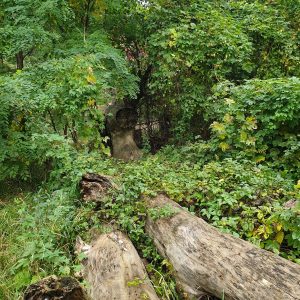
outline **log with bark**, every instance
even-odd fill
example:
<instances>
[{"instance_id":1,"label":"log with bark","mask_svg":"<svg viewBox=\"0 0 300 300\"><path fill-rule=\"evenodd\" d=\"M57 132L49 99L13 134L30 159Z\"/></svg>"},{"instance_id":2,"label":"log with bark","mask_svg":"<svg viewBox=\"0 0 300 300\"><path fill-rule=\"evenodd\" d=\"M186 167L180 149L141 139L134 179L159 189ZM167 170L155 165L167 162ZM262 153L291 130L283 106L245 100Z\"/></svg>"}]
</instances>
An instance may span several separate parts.
<instances>
[{"instance_id":1,"label":"log with bark","mask_svg":"<svg viewBox=\"0 0 300 300\"><path fill-rule=\"evenodd\" d=\"M153 199L148 201L149 208L160 209L166 206L170 206L175 214L170 217L155 219L148 218L146 225L146 231L153 239L156 246L161 254L170 261L174 268L176 280L188 295L189 299L200 299L205 295L213 295L227 300L234 299L245 300L249 299L266 300L283 300L300 299L300 266L270 252L261 249L245 241L227 234L223 234L200 218L191 214L164 195L160 195Z\"/></svg>"},{"instance_id":2,"label":"log with bark","mask_svg":"<svg viewBox=\"0 0 300 300\"><path fill-rule=\"evenodd\" d=\"M24 300L84 300L88 300L87 296L85 292L82 288L77 280L71 277L65 277L59 278L53 275L43 279L36 283L30 285L26 290L24 294Z\"/></svg>"},{"instance_id":3,"label":"log with bark","mask_svg":"<svg viewBox=\"0 0 300 300\"><path fill-rule=\"evenodd\" d=\"M83 276L88 283L90 297L94 300L140 300L142 299L155 300L159 299L156 294L148 276L142 261L133 245L126 235L118 231L101 235L91 247L78 238L76 245L77 253L82 252L86 254L86 258L84 262L84 269Z\"/></svg>"},{"instance_id":4,"label":"log with bark","mask_svg":"<svg viewBox=\"0 0 300 300\"><path fill-rule=\"evenodd\" d=\"M80 188L82 200L85 202L91 202L98 203L103 202L109 190L117 187L113 182L111 178L107 176L93 173L88 173L82 176L82 180L80 182Z\"/></svg>"}]
</instances>

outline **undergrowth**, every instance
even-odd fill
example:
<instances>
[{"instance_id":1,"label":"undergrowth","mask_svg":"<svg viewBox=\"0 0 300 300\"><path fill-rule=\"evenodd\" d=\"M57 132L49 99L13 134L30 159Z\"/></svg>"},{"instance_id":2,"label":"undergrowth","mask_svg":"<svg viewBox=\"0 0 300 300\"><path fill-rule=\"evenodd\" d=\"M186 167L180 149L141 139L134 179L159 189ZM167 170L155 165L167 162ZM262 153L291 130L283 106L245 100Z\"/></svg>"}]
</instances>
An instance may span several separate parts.
<instances>
[{"instance_id":1,"label":"undergrowth","mask_svg":"<svg viewBox=\"0 0 300 300\"><path fill-rule=\"evenodd\" d=\"M74 254L75 236L80 235L84 240L89 241L102 232L113 229L120 229L127 233L141 255L148 262L147 269L159 296L163 299L181 299L172 276L173 271L171 264L160 256L144 230L147 213L143 199L164 193L194 214L201 217L221 230L242 238L293 261L300 264L300 228L299 207L296 203L299 199L299 184L270 166L246 160L220 159L210 156L207 144L197 143L183 148L167 147L155 156L148 156L137 162L125 163L111 159L101 159L97 153L82 153L71 163L67 160L67 164L60 167L59 171L53 172L48 183L43 185L37 193L30 193L24 198L15 198L1 208L1 252L0 256L1 274L0 294L3 299L17 299L28 284L50 274L65 275L72 275L80 270L80 261ZM77 184L85 172L96 172L112 176L118 188L111 193L101 207L94 209L93 205L81 203ZM170 217L174 214L167 209L162 212L151 211L151 218Z\"/></svg>"}]
</instances>

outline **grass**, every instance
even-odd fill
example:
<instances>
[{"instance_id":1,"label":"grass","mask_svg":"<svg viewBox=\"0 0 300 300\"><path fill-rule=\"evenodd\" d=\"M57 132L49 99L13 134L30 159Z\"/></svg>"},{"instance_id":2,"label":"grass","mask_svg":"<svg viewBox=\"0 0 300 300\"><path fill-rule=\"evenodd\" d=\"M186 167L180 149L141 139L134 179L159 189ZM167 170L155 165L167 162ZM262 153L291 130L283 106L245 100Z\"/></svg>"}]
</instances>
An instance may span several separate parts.
<instances>
[{"instance_id":1,"label":"grass","mask_svg":"<svg viewBox=\"0 0 300 300\"><path fill-rule=\"evenodd\" d=\"M73 216L72 212L76 210L68 201L68 196L58 191L49 195L46 191L25 192L17 189L15 192L9 189L10 193L2 189L0 197L1 204L0 205L0 300L21 300L25 288L32 283L36 282L42 278L52 274L63 275L69 275L70 269L74 267L71 260L71 256L69 247L74 241L72 234L77 227L72 224ZM80 226L81 218L76 225Z\"/></svg>"},{"instance_id":2,"label":"grass","mask_svg":"<svg viewBox=\"0 0 300 300\"><path fill-rule=\"evenodd\" d=\"M91 153L86 157L79 157L70 168L73 172L64 172L70 176L63 179L67 186L54 182L49 182L37 191L17 184L7 185L4 190L0 185L0 300L18 300L25 287L41 278L51 274L62 275L72 275L77 269L79 262L74 254L73 246L77 235L82 236L85 240L94 229L101 233L102 225L113 220L115 225L128 234L140 253L150 262L155 274L152 279L155 283L158 294L167 299L176 299L175 283L172 277L172 271L165 266L144 231L145 209L141 200L143 196L150 196L162 192L166 193L170 198L224 231L229 232L269 250L275 251L294 262L299 254L299 247L292 234L298 232L298 216L296 212L282 208L284 202L299 197L299 193L295 190L293 181L282 177L277 171L265 166L260 166L249 161L226 160L207 162L192 149L174 150L165 148L164 152L146 158L137 162L124 164L111 160L103 161ZM119 187L100 210L95 212L89 205L80 204L75 187L82 174L90 170L112 176ZM277 230L285 233L282 245L276 243ZM260 233L260 228L269 228L269 234L266 238ZM275 228L274 224L280 224L280 229Z\"/></svg>"},{"instance_id":3,"label":"grass","mask_svg":"<svg viewBox=\"0 0 300 300\"><path fill-rule=\"evenodd\" d=\"M15 200L11 200L6 203L2 201L0 212L0 300L7 300L18 299L16 283L13 278L11 271L13 266L17 260L17 256L15 253L14 245L18 245L17 237L19 234L20 226L18 212L18 207Z\"/></svg>"},{"instance_id":4,"label":"grass","mask_svg":"<svg viewBox=\"0 0 300 300\"><path fill-rule=\"evenodd\" d=\"M0 300L15 300L20 299L19 289L21 281L26 279L26 274L15 276L12 271L13 267L19 258L18 251L22 246L18 238L21 234L22 230L19 213L18 212L20 208L20 203L26 201L30 192L34 191L35 187L31 185L20 182L9 181L0 183Z\"/></svg>"}]
</instances>

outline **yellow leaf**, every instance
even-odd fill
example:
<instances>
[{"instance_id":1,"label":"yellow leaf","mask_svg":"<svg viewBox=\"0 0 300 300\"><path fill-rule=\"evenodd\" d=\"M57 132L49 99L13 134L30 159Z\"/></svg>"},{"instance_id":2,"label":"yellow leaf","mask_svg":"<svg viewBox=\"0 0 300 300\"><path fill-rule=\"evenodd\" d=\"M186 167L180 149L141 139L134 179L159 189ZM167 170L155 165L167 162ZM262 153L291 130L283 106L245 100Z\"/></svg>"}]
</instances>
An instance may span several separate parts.
<instances>
[{"instance_id":1,"label":"yellow leaf","mask_svg":"<svg viewBox=\"0 0 300 300\"><path fill-rule=\"evenodd\" d=\"M284 237L284 233L285 232L281 231L277 233L275 239L280 245L283 241Z\"/></svg>"},{"instance_id":2,"label":"yellow leaf","mask_svg":"<svg viewBox=\"0 0 300 300\"><path fill-rule=\"evenodd\" d=\"M257 214L257 218L260 220L264 218L264 215L262 211L259 211Z\"/></svg>"},{"instance_id":3,"label":"yellow leaf","mask_svg":"<svg viewBox=\"0 0 300 300\"><path fill-rule=\"evenodd\" d=\"M227 114L226 114L223 119L225 123L229 123L228 124L232 123L233 119L233 117L231 115Z\"/></svg>"},{"instance_id":4,"label":"yellow leaf","mask_svg":"<svg viewBox=\"0 0 300 300\"><path fill-rule=\"evenodd\" d=\"M247 141L248 135L245 131L242 131L240 134L240 138L242 142L243 142Z\"/></svg>"},{"instance_id":5,"label":"yellow leaf","mask_svg":"<svg viewBox=\"0 0 300 300\"><path fill-rule=\"evenodd\" d=\"M179 35L178 34L175 28L171 28L170 31L172 37L175 38Z\"/></svg>"},{"instance_id":6,"label":"yellow leaf","mask_svg":"<svg viewBox=\"0 0 300 300\"><path fill-rule=\"evenodd\" d=\"M255 159L255 162L259 163L260 162L265 161L265 157L261 155L259 157L258 155Z\"/></svg>"},{"instance_id":7,"label":"yellow leaf","mask_svg":"<svg viewBox=\"0 0 300 300\"><path fill-rule=\"evenodd\" d=\"M300 180L298 180L297 184L294 186L296 189L300 189Z\"/></svg>"},{"instance_id":8,"label":"yellow leaf","mask_svg":"<svg viewBox=\"0 0 300 300\"><path fill-rule=\"evenodd\" d=\"M103 153L109 157L111 156L110 148L109 147L105 147L105 145L101 143L101 149Z\"/></svg>"},{"instance_id":9,"label":"yellow leaf","mask_svg":"<svg viewBox=\"0 0 300 300\"><path fill-rule=\"evenodd\" d=\"M93 99L89 99L87 102L88 106L93 107L91 106L95 106L95 100Z\"/></svg>"},{"instance_id":10,"label":"yellow leaf","mask_svg":"<svg viewBox=\"0 0 300 300\"><path fill-rule=\"evenodd\" d=\"M257 129L257 122L254 116L249 116L251 117L247 117L246 120L246 125L249 130L253 129Z\"/></svg>"},{"instance_id":11,"label":"yellow leaf","mask_svg":"<svg viewBox=\"0 0 300 300\"><path fill-rule=\"evenodd\" d=\"M225 131L225 127L223 123L215 122L214 121L211 125L211 128L215 131L219 133L224 133Z\"/></svg>"},{"instance_id":12,"label":"yellow leaf","mask_svg":"<svg viewBox=\"0 0 300 300\"><path fill-rule=\"evenodd\" d=\"M96 82L96 78L93 74L89 74L86 79L87 79L88 82L92 84L95 84Z\"/></svg>"},{"instance_id":13,"label":"yellow leaf","mask_svg":"<svg viewBox=\"0 0 300 300\"><path fill-rule=\"evenodd\" d=\"M281 231L282 227L282 224L278 223L276 226L276 229L278 232Z\"/></svg>"},{"instance_id":14,"label":"yellow leaf","mask_svg":"<svg viewBox=\"0 0 300 300\"><path fill-rule=\"evenodd\" d=\"M234 100L229 98L225 98L225 103L229 105L229 106L235 103L235 101Z\"/></svg>"},{"instance_id":15,"label":"yellow leaf","mask_svg":"<svg viewBox=\"0 0 300 300\"><path fill-rule=\"evenodd\" d=\"M244 142L248 145L255 145L256 139L255 137L248 137L248 139Z\"/></svg>"},{"instance_id":16,"label":"yellow leaf","mask_svg":"<svg viewBox=\"0 0 300 300\"><path fill-rule=\"evenodd\" d=\"M192 65L192 63L188 61L187 60L186 65L187 67L191 67Z\"/></svg>"},{"instance_id":17,"label":"yellow leaf","mask_svg":"<svg viewBox=\"0 0 300 300\"><path fill-rule=\"evenodd\" d=\"M175 46L176 45L176 41L172 40L168 42L168 46L171 47Z\"/></svg>"},{"instance_id":18,"label":"yellow leaf","mask_svg":"<svg viewBox=\"0 0 300 300\"><path fill-rule=\"evenodd\" d=\"M230 148L230 147L227 143L223 142L219 144L219 146L223 152L224 152Z\"/></svg>"}]
</instances>

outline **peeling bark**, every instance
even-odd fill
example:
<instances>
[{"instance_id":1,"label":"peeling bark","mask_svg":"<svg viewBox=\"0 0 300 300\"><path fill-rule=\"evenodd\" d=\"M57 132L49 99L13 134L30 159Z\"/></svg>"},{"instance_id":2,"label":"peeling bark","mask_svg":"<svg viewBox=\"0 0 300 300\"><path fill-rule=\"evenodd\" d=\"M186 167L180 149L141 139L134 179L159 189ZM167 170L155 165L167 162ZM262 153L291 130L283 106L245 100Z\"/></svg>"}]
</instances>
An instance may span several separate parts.
<instances>
[{"instance_id":1,"label":"peeling bark","mask_svg":"<svg viewBox=\"0 0 300 300\"><path fill-rule=\"evenodd\" d=\"M87 296L84 291L79 284L77 280L71 277L65 277L59 278L55 276L49 276L34 284L31 284L26 290L24 294L24 300L47 300L45 299L52 300L88 300Z\"/></svg>"},{"instance_id":2,"label":"peeling bark","mask_svg":"<svg viewBox=\"0 0 300 300\"><path fill-rule=\"evenodd\" d=\"M109 190L109 189L116 188L116 186L112 181L110 177L98 174L92 173L88 173L84 175L83 176L81 182L80 180L80 185L81 195L84 202L93 202L98 203L103 201Z\"/></svg>"},{"instance_id":3,"label":"peeling bark","mask_svg":"<svg viewBox=\"0 0 300 300\"><path fill-rule=\"evenodd\" d=\"M149 207L158 208L171 205L174 209L175 213L172 217L155 220L148 218L146 226L146 231L152 238L161 255L168 259L174 267L176 280L188 294L190 299L198 299L206 294L213 295L228 300L233 299L248 300L290 300L300 299L300 266L282 258L272 253L258 248L250 243L234 237L228 234L223 234L200 218L196 217L184 210L177 204L165 196L160 195L154 199L148 201Z\"/></svg>"}]
</instances>

